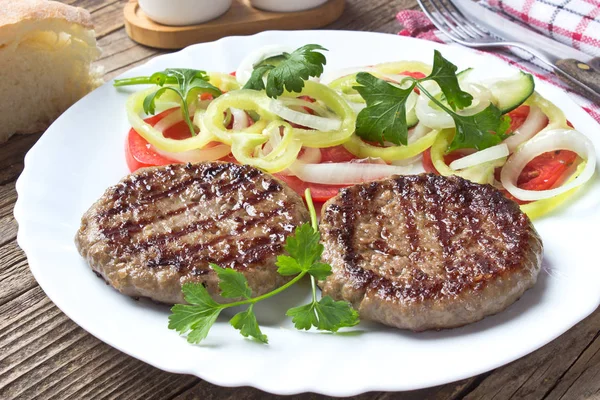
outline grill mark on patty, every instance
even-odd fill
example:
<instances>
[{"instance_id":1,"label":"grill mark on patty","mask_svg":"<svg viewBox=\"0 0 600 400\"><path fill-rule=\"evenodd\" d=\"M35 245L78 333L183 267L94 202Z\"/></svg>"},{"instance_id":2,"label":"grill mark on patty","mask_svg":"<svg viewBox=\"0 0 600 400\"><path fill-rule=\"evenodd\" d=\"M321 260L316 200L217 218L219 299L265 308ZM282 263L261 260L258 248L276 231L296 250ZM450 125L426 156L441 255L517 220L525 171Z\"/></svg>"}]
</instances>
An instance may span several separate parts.
<instances>
[{"instance_id":1,"label":"grill mark on patty","mask_svg":"<svg viewBox=\"0 0 600 400\"><path fill-rule=\"evenodd\" d=\"M147 261L147 267L152 268L164 266L173 266L181 273L185 272L192 264L201 259L206 262L206 267L210 263L214 263L226 268L226 266L237 269L246 269L252 264L264 261L272 252L281 250L282 246L282 239L287 231L280 226L271 228L269 236L256 236L240 240L229 235L219 235L206 242L194 244L185 244L183 247L176 250L160 246L158 256ZM231 247L232 243L239 244L240 249L238 253L230 252L225 257L219 258L208 257L201 253L218 243L226 243L226 247ZM270 235L278 235L279 243L272 243ZM195 265L194 269L197 273L198 269Z\"/></svg>"},{"instance_id":2,"label":"grill mark on patty","mask_svg":"<svg viewBox=\"0 0 600 400\"><path fill-rule=\"evenodd\" d=\"M244 184L254 184L253 179L260 175L260 171L253 169L248 169L244 174L239 168L235 170L231 174L227 174L222 181L215 181L216 176L229 172L227 168L227 164L223 163L205 169L200 176L189 178L170 186L166 185L160 185L156 188L150 187L141 199L139 198L132 202L124 201L118 205L98 214L97 219L100 220L119 214L137 209L146 204L153 203L161 199L173 196L184 191L193 184L197 182L201 182L201 193L206 195L210 194L211 197L205 200L209 200L226 192L235 190ZM114 201L121 201L139 188L148 177L147 173L127 181L117 187L114 192L112 197ZM169 174L162 170L159 174L168 179ZM214 193L209 190L212 187L218 188ZM192 169L189 163L184 169ZM223 185L223 181L228 182Z\"/></svg>"},{"instance_id":3,"label":"grill mark on patty","mask_svg":"<svg viewBox=\"0 0 600 400\"><path fill-rule=\"evenodd\" d=\"M136 233L141 231L148 225L182 213L200 206L217 195L213 195L209 197L203 197L201 202L198 202L191 207L187 205L156 216L152 216L135 221L127 221L120 226L114 227L106 227L99 221L99 228L101 233L108 238L111 244L122 243L128 237L130 233ZM250 206L256 206L265 200L272 194L283 190L281 185L276 184L268 186L267 190L256 193L256 191L250 192L255 195L247 198L239 208L234 207L219 215L216 219L219 220L226 218L245 207ZM208 224L215 221L215 217L200 221L196 221L193 225L199 225L198 230L202 224ZM251 188L254 189L254 182Z\"/></svg>"},{"instance_id":4,"label":"grill mark on patty","mask_svg":"<svg viewBox=\"0 0 600 400\"><path fill-rule=\"evenodd\" d=\"M346 272L351 276L356 287L362 288L366 286L374 276L372 272L364 269L359 266L360 256L356 253L353 239L355 232L357 220L357 210L362 208L363 203L361 199L356 196L357 191L352 188L341 190L339 195L341 200L341 227L338 231L334 232L342 249L342 256ZM371 195L376 194L372 191Z\"/></svg>"},{"instance_id":5,"label":"grill mark on patty","mask_svg":"<svg viewBox=\"0 0 600 400\"><path fill-rule=\"evenodd\" d=\"M344 238L351 228L354 235L356 225L346 223L353 220L351 213L360 214L366 210L369 215L379 204L371 204L365 209L363 204L354 208L350 206L353 197L362 190L360 185L344 190L328 205L324 216L329 236L334 239L339 249L349 281L356 289L368 285L369 290L374 290L382 298L394 298L406 301L433 299L448 295L456 295L470 288L476 290L483 288L486 283L520 267L524 256L530 250L530 241L536 237L528 219L514 202L504 197L501 192L489 185L475 184L458 177L444 177L428 174L411 176L404 176L393 179L403 181L412 194L418 195L416 188L422 187L420 199L414 198L416 212L424 212L435 228L437 239L442 247L443 263L448 266L444 274L429 276L417 266L411 271L409 280L393 281L387 276L381 276L363 268L359 259L350 267L348 260L355 260L356 249ZM464 264L454 264L450 250L456 243L450 240L456 227L465 228L465 223L473 232L468 242L475 241L478 234L492 239L489 246L482 246L481 250L460 261ZM394 189L391 179L379 182L380 191ZM503 244L500 249L495 246L494 236L489 236L488 228L495 235L501 235ZM487 274L478 276L473 273L478 269L491 271ZM461 205L457 209L447 206L445 202ZM502 254L503 249L510 251L508 257ZM483 235L483 220L488 225ZM367 273L370 279L363 279ZM401 195L395 198L400 201Z\"/></svg>"},{"instance_id":6,"label":"grill mark on patty","mask_svg":"<svg viewBox=\"0 0 600 400\"><path fill-rule=\"evenodd\" d=\"M415 214L416 210L414 201L410 201L409 196L414 197L413 194L406 184L404 179L399 178L394 180L394 192L397 193L401 206L404 211L406 234L408 238L411 252L415 252L419 251L420 239L416 226L416 221Z\"/></svg>"},{"instance_id":7,"label":"grill mark on patty","mask_svg":"<svg viewBox=\"0 0 600 400\"><path fill-rule=\"evenodd\" d=\"M135 242L121 243L117 250L117 254L122 255L129 252L136 252L148 249L157 245L161 251L166 244L202 229L213 229L217 228L217 222L222 220L230 216L237 210L230 210L220 215L218 219L211 218L198 221L171 231L147 237L142 240ZM284 202L282 209L278 208L274 208L268 212L248 219L240 217L239 225L235 229L236 234L241 235L247 232L248 227L258 226L268 220L280 214L289 204ZM218 237L221 239L229 235L223 235Z\"/></svg>"}]
</instances>

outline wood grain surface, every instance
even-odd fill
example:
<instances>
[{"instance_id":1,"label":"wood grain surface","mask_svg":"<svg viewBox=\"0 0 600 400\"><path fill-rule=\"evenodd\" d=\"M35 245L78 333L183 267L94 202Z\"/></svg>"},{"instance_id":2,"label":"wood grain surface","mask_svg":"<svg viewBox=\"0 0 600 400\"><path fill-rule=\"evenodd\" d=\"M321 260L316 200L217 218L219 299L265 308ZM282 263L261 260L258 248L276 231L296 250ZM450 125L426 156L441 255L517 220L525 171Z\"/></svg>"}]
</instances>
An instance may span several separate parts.
<instances>
[{"instance_id":1,"label":"wood grain surface","mask_svg":"<svg viewBox=\"0 0 600 400\"><path fill-rule=\"evenodd\" d=\"M211 21L196 25L186 26L166 26L152 21L142 10L137 1L131 1L125 6L124 13L125 27L128 34L133 40L141 44L162 49L179 49L196 43L213 41L226 36L248 35L267 30L292 30L320 28L338 19L344 8L345 0L330 0L318 7L299 12L287 13L268 12L252 7L249 0L234 0L229 10L223 15Z\"/></svg>"},{"instance_id":2,"label":"wood grain surface","mask_svg":"<svg viewBox=\"0 0 600 400\"><path fill-rule=\"evenodd\" d=\"M45 295L36 283L28 269L26 257L16 243L17 224L13 217L13 208L16 200L15 181L22 170L24 155L41 135L15 136L7 143L0 146L0 399L141 399L145 400L196 399L208 400L217 399L247 400L252 399L273 399L277 397L252 388L221 388L192 376L169 374L128 356L99 341L69 320ZM462 381L438 387L413 392L369 393L356 397L361 400L416 399L600 399L600 309L559 338L530 355L491 372ZM126 36L121 15L126 0L67 0L66 2L86 8L92 13L99 42L105 52L99 62L106 68L106 80L163 52L135 44ZM396 33L401 28L393 17L399 9L415 8L414 0L347 0L347 6L342 18L329 27L333 29L363 30ZM303 394L290 397L303 400L326 398L315 394ZM362 366L356 366L358 375ZM403 362L400 354L397 362Z\"/></svg>"}]
</instances>

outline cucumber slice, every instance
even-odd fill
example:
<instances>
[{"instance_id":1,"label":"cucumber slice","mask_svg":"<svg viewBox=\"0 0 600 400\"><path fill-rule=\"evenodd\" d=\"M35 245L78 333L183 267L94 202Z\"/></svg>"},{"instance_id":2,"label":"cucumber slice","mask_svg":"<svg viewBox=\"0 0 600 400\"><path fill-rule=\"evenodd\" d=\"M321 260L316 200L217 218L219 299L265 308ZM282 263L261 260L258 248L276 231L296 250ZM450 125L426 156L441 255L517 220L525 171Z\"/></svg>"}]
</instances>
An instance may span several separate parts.
<instances>
[{"instance_id":1,"label":"cucumber slice","mask_svg":"<svg viewBox=\"0 0 600 400\"><path fill-rule=\"evenodd\" d=\"M534 79L532 75L519 70L519 74L514 78L494 83L489 88L495 101L493 102L500 110L503 114L513 110L519 106L533 94L535 87Z\"/></svg>"}]
</instances>

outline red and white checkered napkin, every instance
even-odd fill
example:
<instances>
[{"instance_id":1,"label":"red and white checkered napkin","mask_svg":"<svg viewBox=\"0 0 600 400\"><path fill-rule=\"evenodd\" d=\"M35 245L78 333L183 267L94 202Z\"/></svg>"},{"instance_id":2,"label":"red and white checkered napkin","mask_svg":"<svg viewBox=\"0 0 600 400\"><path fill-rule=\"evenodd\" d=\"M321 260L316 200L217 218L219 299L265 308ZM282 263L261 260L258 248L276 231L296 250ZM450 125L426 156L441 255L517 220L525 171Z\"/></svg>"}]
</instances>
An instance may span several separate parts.
<instances>
[{"instance_id":1,"label":"red and white checkered napkin","mask_svg":"<svg viewBox=\"0 0 600 400\"><path fill-rule=\"evenodd\" d=\"M504 14L509 13L511 17L536 28L539 32L576 48L591 55L600 56L600 0L483 0L486 7L494 9ZM600 104L596 104L585 98L575 93L554 74L534 63L533 59L523 60L510 51L495 51L490 53L519 68L534 75L538 78L561 88L570 93L571 98L600 124ZM397 19L405 28L398 34L445 43L452 43L449 39L434 26L422 11L404 10L397 13Z\"/></svg>"},{"instance_id":2,"label":"red and white checkered napkin","mask_svg":"<svg viewBox=\"0 0 600 400\"><path fill-rule=\"evenodd\" d=\"M510 18L516 19L543 34L553 39L591 55L600 56L600 0L483 0L481 4Z\"/></svg>"}]
</instances>

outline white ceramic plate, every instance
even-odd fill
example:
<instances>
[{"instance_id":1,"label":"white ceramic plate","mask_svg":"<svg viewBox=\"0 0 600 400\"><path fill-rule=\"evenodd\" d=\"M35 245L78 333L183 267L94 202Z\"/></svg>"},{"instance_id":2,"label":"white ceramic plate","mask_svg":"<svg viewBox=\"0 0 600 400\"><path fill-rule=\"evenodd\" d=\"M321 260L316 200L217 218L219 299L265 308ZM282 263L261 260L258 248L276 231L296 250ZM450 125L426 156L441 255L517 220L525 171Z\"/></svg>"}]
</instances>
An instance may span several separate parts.
<instances>
[{"instance_id":1,"label":"white ceramic plate","mask_svg":"<svg viewBox=\"0 0 600 400\"><path fill-rule=\"evenodd\" d=\"M202 345L192 346L167 327L168 308L124 297L95 276L76 250L73 240L81 215L105 190L127 173L123 150L124 139L129 128L124 107L127 94L107 83L75 104L54 123L26 156L25 169L17 184L19 196L15 211L19 226L18 242L27 254L31 270L46 293L69 317L93 335L124 352L166 371L194 374L210 382L225 386L247 385L278 394L290 394L308 391L330 395L345 396L373 390L410 390L442 384L482 373L524 356L554 339L595 310L600 303L600 271L598 267L597 230L600 225L600 180L597 176L570 206L534 223L546 244L543 271L536 286L504 312L466 327L438 332L413 333L362 322L354 334L337 335L296 331L284 314L285 310L308 297L308 288L302 285L270 302L257 306L258 318L270 340L266 346L244 339L228 325L226 317L219 320ZM248 37L230 37L211 43L196 45L177 53L161 56L127 72L123 77L149 74L167 67L185 67L232 72L247 53L265 44L281 44L296 47L309 43L318 43L329 49L327 70L406 59L431 62L434 48L461 68L475 67L492 76L508 75L515 71L495 58L464 49L392 35L334 31L298 31L294 32L268 32ZM538 81L538 91L562 108L570 120L600 148L599 126L562 92Z\"/></svg>"}]
</instances>

